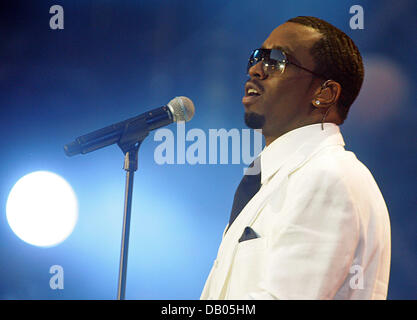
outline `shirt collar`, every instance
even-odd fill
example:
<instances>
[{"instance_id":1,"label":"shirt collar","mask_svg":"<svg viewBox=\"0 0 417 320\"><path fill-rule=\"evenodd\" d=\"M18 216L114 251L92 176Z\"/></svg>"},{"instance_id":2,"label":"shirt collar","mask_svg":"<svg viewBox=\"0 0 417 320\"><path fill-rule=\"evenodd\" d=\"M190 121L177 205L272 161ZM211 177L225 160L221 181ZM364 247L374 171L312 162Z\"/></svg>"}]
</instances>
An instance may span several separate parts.
<instances>
[{"instance_id":1,"label":"shirt collar","mask_svg":"<svg viewBox=\"0 0 417 320\"><path fill-rule=\"evenodd\" d=\"M305 144L316 144L317 146L325 142L327 137L336 135L336 144L344 145L343 139L340 133L339 127L333 123L324 123L324 130L321 129L321 123L304 126L293 130L292 130L277 138L269 145L264 148L260 154L261 160L261 183L263 184L268 181L293 154ZM335 140L327 139L328 143L334 143Z\"/></svg>"}]
</instances>

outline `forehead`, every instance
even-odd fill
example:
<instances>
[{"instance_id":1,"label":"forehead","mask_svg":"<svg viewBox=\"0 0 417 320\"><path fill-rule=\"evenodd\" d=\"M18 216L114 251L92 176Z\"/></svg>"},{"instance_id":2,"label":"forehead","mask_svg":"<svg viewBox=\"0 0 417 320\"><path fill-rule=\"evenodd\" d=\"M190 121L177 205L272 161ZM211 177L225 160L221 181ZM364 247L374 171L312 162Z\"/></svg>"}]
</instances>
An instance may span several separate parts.
<instances>
[{"instance_id":1,"label":"forehead","mask_svg":"<svg viewBox=\"0 0 417 320\"><path fill-rule=\"evenodd\" d=\"M314 65L313 60L310 54L310 50L315 42L323 36L318 31L310 27L291 22L286 22L273 30L267 39L263 43L262 47L267 49L282 48L299 61Z\"/></svg>"}]
</instances>

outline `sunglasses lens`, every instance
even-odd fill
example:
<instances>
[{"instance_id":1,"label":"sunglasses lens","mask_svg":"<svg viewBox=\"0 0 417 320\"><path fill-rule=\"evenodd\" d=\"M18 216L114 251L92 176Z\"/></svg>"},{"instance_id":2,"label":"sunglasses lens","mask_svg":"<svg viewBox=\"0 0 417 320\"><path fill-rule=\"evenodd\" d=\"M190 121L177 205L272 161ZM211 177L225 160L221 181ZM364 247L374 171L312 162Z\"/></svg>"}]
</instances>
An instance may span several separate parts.
<instances>
[{"instance_id":1,"label":"sunglasses lens","mask_svg":"<svg viewBox=\"0 0 417 320\"><path fill-rule=\"evenodd\" d=\"M262 57L261 50L257 49L253 51L249 59L247 67L247 73L249 73L249 69L253 66L257 64L258 62L262 60Z\"/></svg>"},{"instance_id":2,"label":"sunglasses lens","mask_svg":"<svg viewBox=\"0 0 417 320\"><path fill-rule=\"evenodd\" d=\"M264 72L271 72L278 69L283 72L286 62L286 57L284 53L280 50L272 49L273 50L263 49L255 49L252 53L249 59L247 68L247 72L249 75L249 69L256 64L261 61L263 62Z\"/></svg>"},{"instance_id":3,"label":"sunglasses lens","mask_svg":"<svg viewBox=\"0 0 417 320\"><path fill-rule=\"evenodd\" d=\"M271 50L270 57L270 59L276 62L282 63L282 62L286 61L286 57L284 53L280 50L279 50L273 49L275 50Z\"/></svg>"},{"instance_id":4,"label":"sunglasses lens","mask_svg":"<svg viewBox=\"0 0 417 320\"><path fill-rule=\"evenodd\" d=\"M287 62L287 59L283 51L274 49L275 50L271 50L271 52L269 62L270 65L272 70L278 70L282 73L283 73Z\"/></svg>"}]
</instances>

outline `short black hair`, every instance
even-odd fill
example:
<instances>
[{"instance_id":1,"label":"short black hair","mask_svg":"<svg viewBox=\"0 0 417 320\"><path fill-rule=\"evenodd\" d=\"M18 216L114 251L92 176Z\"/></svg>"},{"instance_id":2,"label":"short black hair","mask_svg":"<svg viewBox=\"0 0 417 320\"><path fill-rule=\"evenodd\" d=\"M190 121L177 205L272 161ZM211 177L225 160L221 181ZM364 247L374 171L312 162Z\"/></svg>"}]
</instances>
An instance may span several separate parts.
<instances>
[{"instance_id":1,"label":"short black hair","mask_svg":"<svg viewBox=\"0 0 417 320\"><path fill-rule=\"evenodd\" d=\"M350 107L358 95L362 85L364 76L364 68L361 55L353 40L342 31L331 24L319 18L307 16L298 16L287 21L311 27L323 35L311 48L311 53L316 65L314 71L321 74L329 79L336 81L341 84L342 90L339 98L338 111L343 123L347 116Z\"/></svg>"}]
</instances>

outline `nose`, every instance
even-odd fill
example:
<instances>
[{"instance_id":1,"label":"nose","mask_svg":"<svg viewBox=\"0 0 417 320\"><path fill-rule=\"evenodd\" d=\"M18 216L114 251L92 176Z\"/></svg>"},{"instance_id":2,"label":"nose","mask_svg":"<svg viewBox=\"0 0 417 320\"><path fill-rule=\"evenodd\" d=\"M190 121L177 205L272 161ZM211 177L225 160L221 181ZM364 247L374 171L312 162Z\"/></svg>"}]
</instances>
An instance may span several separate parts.
<instances>
[{"instance_id":1,"label":"nose","mask_svg":"<svg viewBox=\"0 0 417 320\"><path fill-rule=\"evenodd\" d=\"M259 62L251 67L250 68L248 74L249 76L253 78L264 79L268 76L267 75L264 70L263 63L261 60L260 62Z\"/></svg>"}]
</instances>

